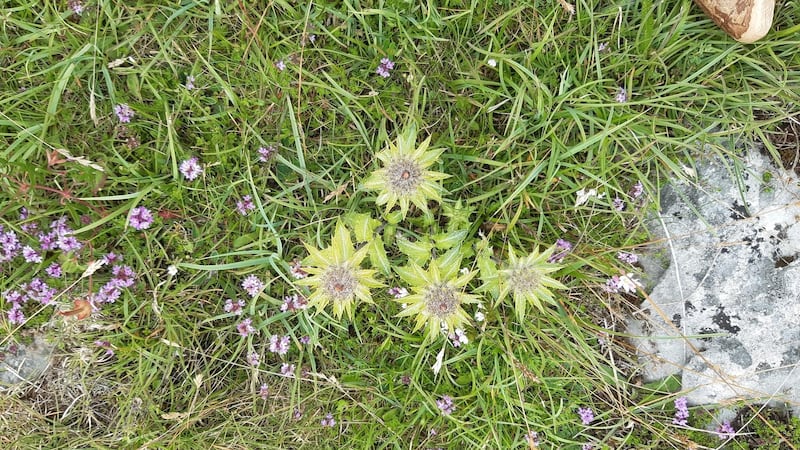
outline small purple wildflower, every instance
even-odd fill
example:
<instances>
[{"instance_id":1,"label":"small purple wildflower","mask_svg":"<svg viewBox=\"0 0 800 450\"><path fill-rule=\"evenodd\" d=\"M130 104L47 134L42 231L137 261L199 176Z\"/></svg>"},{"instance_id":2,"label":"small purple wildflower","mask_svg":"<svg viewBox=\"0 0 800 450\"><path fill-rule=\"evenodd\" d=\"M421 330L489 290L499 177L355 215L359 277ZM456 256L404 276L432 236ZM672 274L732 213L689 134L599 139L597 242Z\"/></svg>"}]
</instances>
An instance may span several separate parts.
<instances>
[{"instance_id":1,"label":"small purple wildflower","mask_svg":"<svg viewBox=\"0 0 800 450\"><path fill-rule=\"evenodd\" d=\"M239 334L243 337L247 337L247 336L256 332L256 329L252 325L252 318L247 318L240 322L236 327Z\"/></svg>"},{"instance_id":2,"label":"small purple wildflower","mask_svg":"<svg viewBox=\"0 0 800 450\"><path fill-rule=\"evenodd\" d=\"M598 52L602 52L608 49L608 44L607 42L603 42L598 45Z\"/></svg>"},{"instance_id":3,"label":"small purple wildflower","mask_svg":"<svg viewBox=\"0 0 800 450\"><path fill-rule=\"evenodd\" d=\"M69 0L68 3L68 7L72 10L74 14L78 15L82 15L82 14L84 10L84 5L83 5L81 0Z\"/></svg>"},{"instance_id":4,"label":"small purple wildflower","mask_svg":"<svg viewBox=\"0 0 800 450\"><path fill-rule=\"evenodd\" d=\"M57 263L54 262L45 269L46 274L52 278L60 278L62 275L62 270L61 266Z\"/></svg>"},{"instance_id":5,"label":"small purple wildflower","mask_svg":"<svg viewBox=\"0 0 800 450\"><path fill-rule=\"evenodd\" d=\"M15 232L11 231L0 232L0 246L2 246L2 252L0 255L0 262L10 261L18 255L21 247L18 237Z\"/></svg>"},{"instance_id":6,"label":"small purple wildflower","mask_svg":"<svg viewBox=\"0 0 800 450\"><path fill-rule=\"evenodd\" d=\"M299 342L303 345L308 345L310 342L310 336L306 335L303 335L299 340Z\"/></svg>"},{"instance_id":7,"label":"small purple wildflower","mask_svg":"<svg viewBox=\"0 0 800 450\"><path fill-rule=\"evenodd\" d=\"M264 147L259 147L257 151L259 155L259 162L267 162L276 154L277 150L274 145L268 145Z\"/></svg>"},{"instance_id":8,"label":"small purple wildflower","mask_svg":"<svg viewBox=\"0 0 800 450\"><path fill-rule=\"evenodd\" d=\"M333 427L337 424L331 413L327 413L324 419L322 419L321 424L324 427Z\"/></svg>"},{"instance_id":9,"label":"small purple wildflower","mask_svg":"<svg viewBox=\"0 0 800 450\"><path fill-rule=\"evenodd\" d=\"M237 315L241 315L243 313L243 309L245 305L244 301L240 299L234 300L230 298L226 300L224 307L224 311L228 313L232 313Z\"/></svg>"},{"instance_id":10,"label":"small purple wildflower","mask_svg":"<svg viewBox=\"0 0 800 450\"><path fill-rule=\"evenodd\" d=\"M113 279L109 282L114 286L120 288L125 288L129 287L133 285L136 274L130 266L122 265L115 265L112 269Z\"/></svg>"},{"instance_id":11,"label":"small purple wildflower","mask_svg":"<svg viewBox=\"0 0 800 450\"><path fill-rule=\"evenodd\" d=\"M28 223L23 223L20 227L23 232L30 234L33 232L38 230L38 224L35 222L26 222Z\"/></svg>"},{"instance_id":12,"label":"small purple wildflower","mask_svg":"<svg viewBox=\"0 0 800 450\"><path fill-rule=\"evenodd\" d=\"M388 58L382 58L378 67L375 72L382 77L387 78L391 75L390 71L394 69L394 63Z\"/></svg>"},{"instance_id":13,"label":"small purple wildflower","mask_svg":"<svg viewBox=\"0 0 800 450\"><path fill-rule=\"evenodd\" d=\"M11 308L7 312L7 317L10 324L16 325L20 325L24 323L26 319L25 315L21 309L21 305L18 303L13 303Z\"/></svg>"},{"instance_id":14,"label":"small purple wildflower","mask_svg":"<svg viewBox=\"0 0 800 450\"><path fill-rule=\"evenodd\" d=\"M449 396L445 395L440 399L436 400L436 405L441 411L443 415L450 415L455 411L455 407L452 398Z\"/></svg>"},{"instance_id":15,"label":"small purple wildflower","mask_svg":"<svg viewBox=\"0 0 800 450\"><path fill-rule=\"evenodd\" d=\"M620 261L625 262L632 265L636 264L638 261L638 256L635 254L621 251L617 253L617 257Z\"/></svg>"},{"instance_id":16,"label":"small purple wildflower","mask_svg":"<svg viewBox=\"0 0 800 450\"><path fill-rule=\"evenodd\" d=\"M593 449L593 445L588 443L586 443L582 445L581 450L591 450Z\"/></svg>"},{"instance_id":17,"label":"small purple wildflower","mask_svg":"<svg viewBox=\"0 0 800 450\"><path fill-rule=\"evenodd\" d=\"M36 250L29 246L24 246L22 249L22 254L26 262L33 263L39 263L43 261L42 257Z\"/></svg>"},{"instance_id":18,"label":"small purple wildflower","mask_svg":"<svg viewBox=\"0 0 800 450\"><path fill-rule=\"evenodd\" d=\"M254 298L257 297L260 292L264 287L264 283L256 276L251 274L242 281L241 286L250 296Z\"/></svg>"},{"instance_id":19,"label":"small purple wildflower","mask_svg":"<svg viewBox=\"0 0 800 450\"><path fill-rule=\"evenodd\" d=\"M270 338L269 351L273 353L277 353L279 355L284 355L288 352L290 344L290 336L287 335L283 336L272 335Z\"/></svg>"},{"instance_id":20,"label":"small purple wildflower","mask_svg":"<svg viewBox=\"0 0 800 450\"><path fill-rule=\"evenodd\" d=\"M629 273L624 275L615 275L606 281L604 288L608 293L617 293L621 291L631 294L635 294L638 288L642 288L642 284L639 281L635 279L633 273Z\"/></svg>"},{"instance_id":21,"label":"small purple wildflower","mask_svg":"<svg viewBox=\"0 0 800 450\"><path fill-rule=\"evenodd\" d=\"M185 85L184 84L185 89L189 90L190 91L195 89L195 84L194 86L195 78L195 77L189 74L186 78Z\"/></svg>"},{"instance_id":22,"label":"small purple wildflower","mask_svg":"<svg viewBox=\"0 0 800 450\"><path fill-rule=\"evenodd\" d=\"M114 107L114 111L118 118L120 122L125 123L129 123L135 114L133 110L128 105L123 103L124 104L119 104Z\"/></svg>"},{"instance_id":23,"label":"small purple wildflower","mask_svg":"<svg viewBox=\"0 0 800 450\"><path fill-rule=\"evenodd\" d=\"M731 425L729 421L725 421L716 429L716 433L720 440L726 440L735 437L736 432Z\"/></svg>"},{"instance_id":24,"label":"small purple wildflower","mask_svg":"<svg viewBox=\"0 0 800 450\"><path fill-rule=\"evenodd\" d=\"M612 204L615 210L618 211L623 211L625 208L625 203L620 197L616 196L613 200Z\"/></svg>"},{"instance_id":25,"label":"small purple wildflower","mask_svg":"<svg viewBox=\"0 0 800 450\"><path fill-rule=\"evenodd\" d=\"M589 425L594 419L594 413L590 407L581 407L577 410L581 420L584 425Z\"/></svg>"},{"instance_id":26,"label":"small purple wildflower","mask_svg":"<svg viewBox=\"0 0 800 450\"><path fill-rule=\"evenodd\" d=\"M179 167L180 171L187 180L192 181L194 180L203 173L203 169L200 165L197 157L192 157L188 159L183 161L182 161Z\"/></svg>"},{"instance_id":27,"label":"small purple wildflower","mask_svg":"<svg viewBox=\"0 0 800 450\"><path fill-rule=\"evenodd\" d=\"M293 294L294 295L284 297L284 301L280 308L281 312L287 312L285 311L294 312L306 309L308 305L306 298L301 295Z\"/></svg>"},{"instance_id":28,"label":"small purple wildflower","mask_svg":"<svg viewBox=\"0 0 800 450\"><path fill-rule=\"evenodd\" d=\"M448 335L448 339L449 338L453 346L457 348L461 346L469 343L468 338L463 330L457 327L453 332Z\"/></svg>"},{"instance_id":29,"label":"small purple wildflower","mask_svg":"<svg viewBox=\"0 0 800 450\"><path fill-rule=\"evenodd\" d=\"M687 426L688 423L687 420L689 416L688 406L686 397L679 397L675 399L674 403L676 410L675 415L672 423L681 426Z\"/></svg>"},{"instance_id":30,"label":"small purple wildflower","mask_svg":"<svg viewBox=\"0 0 800 450\"><path fill-rule=\"evenodd\" d=\"M628 98L627 92L625 88L620 87L615 97L615 101L619 103L623 103L627 102Z\"/></svg>"},{"instance_id":31,"label":"small purple wildflower","mask_svg":"<svg viewBox=\"0 0 800 450\"><path fill-rule=\"evenodd\" d=\"M58 248L67 253L71 252L76 251L82 248L83 244L79 240L73 236L62 236L58 239L57 244Z\"/></svg>"},{"instance_id":32,"label":"small purple wildflower","mask_svg":"<svg viewBox=\"0 0 800 450\"><path fill-rule=\"evenodd\" d=\"M130 214L129 219L129 223L134 229L139 230L143 230L148 228L152 225L153 221L153 216L151 212L146 207L140 206L133 209Z\"/></svg>"},{"instance_id":33,"label":"small purple wildflower","mask_svg":"<svg viewBox=\"0 0 800 450\"><path fill-rule=\"evenodd\" d=\"M103 259L107 265L114 265L122 262L123 261L123 257L122 255L118 255L112 252L110 252L105 255L104 255Z\"/></svg>"},{"instance_id":34,"label":"small purple wildflower","mask_svg":"<svg viewBox=\"0 0 800 450\"><path fill-rule=\"evenodd\" d=\"M629 195L634 199L638 199L643 194L644 190L644 189L643 185L641 181L637 181L631 189Z\"/></svg>"},{"instance_id":35,"label":"small purple wildflower","mask_svg":"<svg viewBox=\"0 0 800 450\"><path fill-rule=\"evenodd\" d=\"M559 238L555 244L556 248L560 251L550 256L547 261L549 263L560 263L567 255L571 251L573 247L572 243L566 240Z\"/></svg>"},{"instance_id":36,"label":"small purple wildflower","mask_svg":"<svg viewBox=\"0 0 800 450\"><path fill-rule=\"evenodd\" d=\"M259 391L259 395L263 400L267 400L267 399L269 395L269 386L265 383L264 383L260 386Z\"/></svg>"},{"instance_id":37,"label":"small purple wildflower","mask_svg":"<svg viewBox=\"0 0 800 450\"><path fill-rule=\"evenodd\" d=\"M114 356L115 353L112 347L110 342L105 340L96 340L95 342L94 340L94 345L98 347L103 348L106 350L105 355L106 357L110 357Z\"/></svg>"},{"instance_id":38,"label":"small purple wildflower","mask_svg":"<svg viewBox=\"0 0 800 450\"><path fill-rule=\"evenodd\" d=\"M295 259L290 265L290 272L292 276L296 279L302 279L307 277L308 273L302 269L301 261Z\"/></svg>"},{"instance_id":39,"label":"small purple wildflower","mask_svg":"<svg viewBox=\"0 0 800 450\"><path fill-rule=\"evenodd\" d=\"M37 238L40 247L42 251L48 251L53 250L57 248L58 236L54 231L47 233L38 233Z\"/></svg>"},{"instance_id":40,"label":"small purple wildflower","mask_svg":"<svg viewBox=\"0 0 800 450\"><path fill-rule=\"evenodd\" d=\"M392 287L387 290L388 294L393 296L396 299L400 299L405 297L409 294L406 288L400 287Z\"/></svg>"},{"instance_id":41,"label":"small purple wildflower","mask_svg":"<svg viewBox=\"0 0 800 450\"><path fill-rule=\"evenodd\" d=\"M294 377L294 373L296 368L294 364L283 363L280 369L281 375L285 377L290 378Z\"/></svg>"},{"instance_id":42,"label":"small purple wildflower","mask_svg":"<svg viewBox=\"0 0 800 450\"><path fill-rule=\"evenodd\" d=\"M301 420L303 416L303 411L298 408L294 408L292 416L293 420L297 421Z\"/></svg>"},{"instance_id":43,"label":"small purple wildflower","mask_svg":"<svg viewBox=\"0 0 800 450\"><path fill-rule=\"evenodd\" d=\"M275 63L275 67L280 71L284 71L286 68L287 67L284 61L285 60L279 60Z\"/></svg>"},{"instance_id":44,"label":"small purple wildflower","mask_svg":"<svg viewBox=\"0 0 800 450\"><path fill-rule=\"evenodd\" d=\"M19 214L19 220L22 221L26 220L29 216L29 211L25 206L21 207ZM3 230L1 229L0 229L1 232Z\"/></svg>"},{"instance_id":45,"label":"small purple wildflower","mask_svg":"<svg viewBox=\"0 0 800 450\"><path fill-rule=\"evenodd\" d=\"M244 195L242 200L237 202L236 206L237 212L241 215L245 216L255 209L255 206L250 195Z\"/></svg>"},{"instance_id":46,"label":"small purple wildflower","mask_svg":"<svg viewBox=\"0 0 800 450\"><path fill-rule=\"evenodd\" d=\"M247 355L247 360L250 365L254 367L257 367L260 363L260 356L257 352L252 352Z\"/></svg>"}]
</instances>

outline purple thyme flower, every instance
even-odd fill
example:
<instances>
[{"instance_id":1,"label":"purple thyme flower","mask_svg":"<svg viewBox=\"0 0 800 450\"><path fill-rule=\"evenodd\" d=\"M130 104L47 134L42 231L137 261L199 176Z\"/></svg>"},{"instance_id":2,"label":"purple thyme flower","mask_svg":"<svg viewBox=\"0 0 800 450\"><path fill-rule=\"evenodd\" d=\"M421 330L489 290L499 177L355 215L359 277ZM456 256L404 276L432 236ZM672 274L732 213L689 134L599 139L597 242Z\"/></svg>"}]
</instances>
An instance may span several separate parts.
<instances>
[{"instance_id":1,"label":"purple thyme flower","mask_svg":"<svg viewBox=\"0 0 800 450\"><path fill-rule=\"evenodd\" d=\"M54 262L49 266L45 269L46 274L51 277L54 278L60 278L62 274L62 269L60 265L58 263Z\"/></svg>"},{"instance_id":2,"label":"purple thyme flower","mask_svg":"<svg viewBox=\"0 0 800 450\"><path fill-rule=\"evenodd\" d=\"M310 342L310 336L306 335L304 335L299 340L302 345L308 345Z\"/></svg>"},{"instance_id":3,"label":"purple thyme flower","mask_svg":"<svg viewBox=\"0 0 800 450\"><path fill-rule=\"evenodd\" d=\"M644 190L644 189L643 185L641 181L637 181L631 189L629 195L634 199L638 199L643 194Z\"/></svg>"},{"instance_id":4,"label":"purple thyme flower","mask_svg":"<svg viewBox=\"0 0 800 450\"><path fill-rule=\"evenodd\" d=\"M270 338L269 351L273 353L277 353L279 355L284 355L288 352L290 344L290 336L286 335L281 337L273 334Z\"/></svg>"},{"instance_id":5,"label":"purple thyme flower","mask_svg":"<svg viewBox=\"0 0 800 450\"><path fill-rule=\"evenodd\" d=\"M627 252L623 252L621 251L617 253L617 257L620 261L625 262L632 265L636 264L638 261L638 256L635 254Z\"/></svg>"},{"instance_id":6,"label":"purple thyme flower","mask_svg":"<svg viewBox=\"0 0 800 450\"><path fill-rule=\"evenodd\" d=\"M263 162L267 162L276 154L277 150L274 145L268 145L264 147L259 147L257 151L259 155L259 161Z\"/></svg>"},{"instance_id":7,"label":"purple thyme flower","mask_svg":"<svg viewBox=\"0 0 800 450\"><path fill-rule=\"evenodd\" d=\"M135 113L128 105L123 103L124 104L119 104L114 107L114 111L118 118L120 122L125 123L129 123L132 118L134 117Z\"/></svg>"},{"instance_id":8,"label":"purple thyme flower","mask_svg":"<svg viewBox=\"0 0 800 450\"><path fill-rule=\"evenodd\" d=\"M186 81L184 86L185 88L186 89L190 91L195 89L194 81L195 83L195 77L191 75L186 76Z\"/></svg>"},{"instance_id":9,"label":"purple thyme flower","mask_svg":"<svg viewBox=\"0 0 800 450\"><path fill-rule=\"evenodd\" d=\"M408 292L406 288L398 287L392 287L387 290L387 293L397 299L400 299L405 297L408 296Z\"/></svg>"},{"instance_id":10,"label":"purple thyme flower","mask_svg":"<svg viewBox=\"0 0 800 450\"><path fill-rule=\"evenodd\" d=\"M192 157L188 159L183 161L182 161L179 167L180 171L187 180L192 181L194 180L204 172L198 161L198 157Z\"/></svg>"},{"instance_id":11,"label":"purple thyme flower","mask_svg":"<svg viewBox=\"0 0 800 450\"><path fill-rule=\"evenodd\" d=\"M275 67L280 71L284 71L286 68L287 67L284 61L285 60L280 60L275 63Z\"/></svg>"},{"instance_id":12,"label":"purple thyme flower","mask_svg":"<svg viewBox=\"0 0 800 450\"><path fill-rule=\"evenodd\" d=\"M111 281L115 287L126 288L132 286L134 283L134 279L136 275L132 268L128 266L124 265L117 265L112 268L112 273L114 277Z\"/></svg>"},{"instance_id":13,"label":"purple thyme flower","mask_svg":"<svg viewBox=\"0 0 800 450\"><path fill-rule=\"evenodd\" d=\"M243 309L245 305L244 301L240 299L234 300L230 298L226 300L224 307L224 311L228 313L232 313L237 315L241 315L243 313Z\"/></svg>"},{"instance_id":14,"label":"purple thyme flower","mask_svg":"<svg viewBox=\"0 0 800 450\"><path fill-rule=\"evenodd\" d=\"M590 407L581 407L578 409L578 413L583 424L588 426L594 419L594 413Z\"/></svg>"},{"instance_id":15,"label":"purple thyme flower","mask_svg":"<svg viewBox=\"0 0 800 450\"><path fill-rule=\"evenodd\" d=\"M449 396L445 395L440 399L436 400L436 405L441 411L442 415L450 415L455 411L455 407L452 398Z\"/></svg>"},{"instance_id":16,"label":"purple thyme flower","mask_svg":"<svg viewBox=\"0 0 800 450\"><path fill-rule=\"evenodd\" d=\"M293 294L294 295L284 297L284 301L280 308L282 312L287 312L285 311L293 312L306 309L308 305L306 298L301 295Z\"/></svg>"},{"instance_id":17,"label":"purple thyme flower","mask_svg":"<svg viewBox=\"0 0 800 450\"><path fill-rule=\"evenodd\" d=\"M21 228L23 232L30 234L35 231L38 230L38 223L34 222L26 222L28 223L24 223L19 227Z\"/></svg>"},{"instance_id":18,"label":"purple thyme flower","mask_svg":"<svg viewBox=\"0 0 800 450\"><path fill-rule=\"evenodd\" d=\"M623 211L625 208L625 203L621 198L617 196L613 200L612 204L615 210L618 211Z\"/></svg>"},{"instance_id":19,"label":"purple thyme flower","mask_svg":"<svg viewBox=\"0 0 800 450\"><path fill-rule=\"evenodd\" d=\"M453 332L448 335L448 339L449 338L453 346L457 348L461 346L469 343L468 338L463 330L457 327Z\"/></svg>"},{"instance_id":20,"label":"purple thyme flower","mask_svg":"<svg viewBox=\"0 0 800 450\"><path fill-rule=\"evenodd\" d=\"M531 430L526 434L526 439L529 445L529 447L534 448L538 447L540 444L540 442L538 434L536 431Z\"/></svg>"},{"instance_id":21,"label":"purple thyme flower","mask_svg":"<svg viewBox=\"0 0 800 450\"><path fill-rule=\"evenodd\" d=\"M269 386L265 383L264 383L260 386L259 391L259 395L263 400L267 400L267 399L269 395Z\"/></svg>"},{"instance_id":22,"label":"purple thyme flower","mask_svg":"<svg viewBox=\"0 0 800 450\"><path fill-rule=\"evenodd\" d=\"M72 10L74 14L78 15L82 15L82 13L84 10L84 5L83 5L81 0L69 0L68 3L68 7Z\"/></svg>"},{"instance_id":23,"label":"purple thyme flower","mask_svg":"<svg viewBox=\"0 0 800 450\"><path fill-rule=\"evenodd\" d=\"M22 249L22 254L26 262L33 263L39 263L43 260L40 254L30 246L24 246Z\"/></svg>"},{"instance_id":24,"label":"purple thyme flower","mask_svg":"<svg viewBox=\"0 0 800 450\"><path fill-rule=\"evenodd\" d=\"M556 248L560 251L550 256L547 261L549 263L560 263L567 255L571 251L573 247L572 243L566 240L560 238L555 242Z\"/></svg>"},{"instance_id":25,"label":"purple thyme flower","mask_svg":"<svg viewBox=\"0 0 800 450\"><path fill-rule=\"evenodd\" d=\"M247 360L250 365L254 367L257 367L260 363L260 356L257 352L252 352L247 355Z\"/></svg>"},{"instance_id":26,"label":"purple thyme flower","mask_svg":"<svg viewBox=\"0 0 800 450\"><path fill-rule=\"evenodd\" d=\"M252 318L247 318L240 322L236 327L239 334L243 337L247 337L247 336L256 332L256 329L252 325Z\"/></svg>"},{"instance_id":27,"label":"purple thyme flower","mask_svg":"<svg viewBox=\"0 0 800 450\"><path fill-rule=\"evenodd\" d=\"M20 325L24 323L26 319L24 314L19 303L13 303L11 308L7 312L7 317L10 324L16 325Z\"/></svg>"},{"instance_id":28,"label":"purple thyme flower","mask_svg":"<svg viewBox=\"0 0 800 450\"><path fill-rule=\"evenodd\" d=\"M729 421L725 421L716 429L716 433L720 440L726 440L735 437L736 432L731 425Z\"/></svg>"},{"instance_id":29,"label":"purple thyme flower","mask_svg":"<svg viewBox=\"0 0 800 450\"><path fill-rule=\"evenodd\" d=\"M620 87L615 97L615 101L619 103L623 103L627 102L628 98L627 92L625 88Z\"/></svg>"},{"instance_id":30,"label":"purple thyme flower","mask_svg":"<svg viewBox=\"0 0 800 450\"><path fill-rule=\"evenodd\" d=\"M256 276L251 274L242 281L241 286L251 297L255 298L264 287L264 283Z\"/></svg>"},{"instance_id":31,"label":"purple thyme flower","mask_svg":"<svg viewBox=\"0 0 800 450\"><path fill-rule=\"evenodd\" d=\"M303 412L298 408L294 408L292 416L293 420L297 421L301 420L303 416Z\"/></svg>"},{"instance_id":32,"label":"purple thyme flower","mask_svg":"<svg viewBox=\"0 0 800 450\"><path fill-rule=\"evenodd\" d=\"M688 422L687 421L689 414L688 406L686 397L679 397L675 399L674 403L676 410L675 415L672 423L681 426L687 426Z\"/></svg>"},{"instance_id":33,"label":"purple thyme flower","mask_svg":"<svg viewBox=\"0 0 800 450\"><path fill-rule=\"evenodd\" d=\"M236 207L237 211L242 215L245 216L255 209L255 206L250 195L244 195L241 201L237 202Z\"/></svg>"},{"instance_id":34,"label":"purple thyme flower","mask_svg":"<svg viewBox=\"0 0 800 450\"><path fill-rule=\"evenodd\" d=\"M129 223L134 229L139 230L143 230L149 228L153 222L153 215L146 207L140 206L131 210L129 218Z\"/></svg>"},{"instance_id":35,"label":"purple thyme flower","mask_svg":"<svg viewBox=\"0 0 800 450\"><path fill-rule=\"evenodd\" d=\"M332 414L331 413L327 413L324 419L322 419L321 424L324 427L333 427L336 425L336 421L334 419Z\"/></svg>"},{"instance_id":36,"label":"purple thyme flower","mask_svg":"<svg viewBox=\"0 0 800 450\"><path fill-rule=\"evenodd\" d=\"M293 378L294 374L296 368L294 364L283 363L280 369L281 375L288 378Z\"/></svg>"},{"instance_id":37,"label":"purple thyme flower","mask_svg":"<svg viewBox=\"0 0 800 450\"><path fill-rule=\"evenodd\" d=\"M123 258L123 256L122 255L118 255L112 252L108 252L103 258L106 264L111 265L117 264L122 262Z\"/></svg>"},{"instance_id":38,"label":"purple thyme flower","mask_svg":"<svg viewBox=\"0 0 800 450\"><path fill-rule=\"evenodd\" d=\"M62 235L62 236L58 238L57 243L58 248L67 253L79 250L81 249L83 245L78 239L73 236Z\"/></svg>"},{"instance_id":39,"label":"purple thyme flower","mask_svg":"<svg viewBox=\"0 0 800 450\"><path fill-rule=\"evenodd\" d=\"M388 58L382 58L378 67L375 72L382 77L387 78L390 76L390 72L394 67L394 63Z\"/></svg>"},{"instance_id":40,"label":"purple thyme flower","mask_svg":"<svg viewBox=\"0 0 800 450\"><path fill-rule=\"evenodd\" d=\"M307 277L308 273L303 270L301 265L301 261L295 259L290 265L290 272L292 276L296 279L302 279Z\"/></svg>"}]
</instances>

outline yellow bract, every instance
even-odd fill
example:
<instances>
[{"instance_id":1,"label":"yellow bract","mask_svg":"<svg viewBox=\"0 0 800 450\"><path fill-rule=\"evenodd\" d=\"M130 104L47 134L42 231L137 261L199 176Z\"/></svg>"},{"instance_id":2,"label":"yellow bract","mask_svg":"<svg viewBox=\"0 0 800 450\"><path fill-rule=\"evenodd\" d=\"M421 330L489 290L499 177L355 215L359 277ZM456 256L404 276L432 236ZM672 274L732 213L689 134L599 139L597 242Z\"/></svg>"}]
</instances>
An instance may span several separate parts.
<instances>
[{"instance_id":1,"label":"yellow bract","mask_svg":"<svg viewBox=\"0 0 800 450\"><path fill-rule=\"evenodd\" d=\"M408 284L414 294L395 300L408 306L397 315L402 317L415 316L416 321L414 331L425 327L426 341L433 341L440 333L443 324L451 331L457 328L463 328L465 323L469 322L469 317L462 307L463 304L478 303L478 297L465 293L464 288L474 276L475 272L468 272L459 276L459 266L461 259L458 255L458 249L454 249L441 257L430 262L427 269L423 269L412 261L408 266L395 269L400 278Z\"/></svg>"},{"instance_id":2,"label":"yellow bract","mask_svg":"<svg viewBox=\"0 0 800 450\"><path fill-rule=\"evenodd\" d=\"M386 205L386 212L390 211L396 204L400 205L402 215L405 219L409 208L412 203L422 210L427 212L427 200L441 201L441 187L437 182L450 176L446 174L427 169L436 162L444 149L427 150L430 142L430 136L417 147L416 142L417 133L415 126L410 126L397 138L396 143L390 143L387 149L375 155L383 163L383 167L373 172L363 184L363 188L370 190L378 191L377 205Z\"/></svg>"},{"instance_id":3,"label":"yellow bract","mask_svg":"<svg viewBox=\"0 0 800 450\"><path fill-rule=\"evenodd\" d=\"M369 303L373 303L370 289L383 286L381 282L374 278L375 270L359 268L368 252L367 244L356 250L352 242L349 230L339 221L331 245L322 251L308 244L304 244L309 253L303 262L303 269L312 276L295 282L300 285L310 286L312 293L308 298L309 304L323 310L331 302L334 315L338 320L344 312L351 319L353 305L356 299Z\"/></svg>"}]
</instances>

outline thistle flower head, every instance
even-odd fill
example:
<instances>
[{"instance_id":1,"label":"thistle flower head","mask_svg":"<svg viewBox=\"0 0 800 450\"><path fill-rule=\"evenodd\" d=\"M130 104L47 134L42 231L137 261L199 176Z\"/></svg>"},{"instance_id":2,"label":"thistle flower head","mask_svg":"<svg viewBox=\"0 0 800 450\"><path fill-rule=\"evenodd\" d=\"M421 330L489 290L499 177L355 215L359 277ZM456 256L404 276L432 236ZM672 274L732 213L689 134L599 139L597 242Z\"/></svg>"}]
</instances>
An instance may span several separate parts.
<instances>
[{"instance_id":1,"label":"thistle flower head","mask_svg":"<svg viewBox=\"0 0 800 450\"><path fill-rule=\"evenodd\" d=\"M440 330L445 326L448 330L463 329L465 323L469 322L469 317L462 307L465 303L478 303L477 297L467 293L463 290L475 274L474 272L460 273L459 268L461 257L459 253L460 248L454 248L441 257L431 261L426 270L412 262L408 266L395 269L402 280L408 283L413 294L395 300L408 305L397 316L416 316L415 331L425 326L426 340L431 341L440 334Z\"/></svg>"},{"instance_id":2,"label":"thistle flower head","mask_svg":"<svg viewBox=\"0 0 800 450\"><path fill-rule=\"evenodd\" d=\"M441 186L436 182L449 177L445 174L427 169L436 162L445 149L427 150L430 142L430 136L417 147L416 143L417 133L415 126L411 126L398 137L395 143L390 143L387 149L375 155L383 163L383 167L373 172L363 184L364 189L378 191L377 205L386 205L386 212L390 211L396 204L400 205L403 218L407 215L409 207L412 203L422 210L427 212L427 200L441 201Z\"/></svg>"},{"instance_id":3,"label":"thistle flower head","mask_svg":"<svg viewBox=\"0 0 800 450\"><path fill-rule=\"evenodd\" d=\"M501 300L510 294L514 300L515 310L520 321L524 316L526 307L528 303L542 310L544 309L543 301L553 304L557 304L551 289L567 289L564 285L548 275L560 269L560 266L547 261L558 247L554 246L541 253L536 249L526 256L518 258L513 248L509 246L509 259L506 267L499 271L500 290L497 300Z\"/></svg>"},{"instance_id":4,"label":"thistle flower head","mask_svg":"<svg viewBox=\"0 0 800 450\"><path fill-rule=\"evenodd\" d=\"M370 246L364 246L357 251L351 241L350 232L343 224L338 222L331 246L323 250L319 250L310 245L306 244L309 255L303 262L304 271L311 275L296 282L301 285L309 286L313 291L308 298L308 305L314 305L319 309L324 309L328 303L332 303L334 315L339 319L345 311L348 317L352 317L352 308L355 301L361 300L372 304L370 288L380 287L384 285L373 277L376 270L360 269L361 263L367 255Z\"/></svg>"}]
</instances>

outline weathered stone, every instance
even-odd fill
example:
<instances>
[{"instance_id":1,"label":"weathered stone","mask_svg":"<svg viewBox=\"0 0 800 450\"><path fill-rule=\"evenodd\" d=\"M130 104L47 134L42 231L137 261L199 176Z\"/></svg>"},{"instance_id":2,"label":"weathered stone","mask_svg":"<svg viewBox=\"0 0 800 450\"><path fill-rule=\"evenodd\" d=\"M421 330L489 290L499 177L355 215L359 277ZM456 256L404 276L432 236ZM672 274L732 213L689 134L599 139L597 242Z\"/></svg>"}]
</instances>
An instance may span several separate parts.
<instances>
[{"instance_id":1,"label":"weathered stone","mask_svg":"<svg viewBox=\"0 0 800 450\"><path fill-rule=\"evenodd\" d=\"M664 240L651 248L642 261L653 288L635 318L629 321L629 333L639 337L632 339L639 353L644 378L652 381L681 371L683 389L692 404L720 403L734 398L789 403L800 416L800 370L795 370L800 357L800 261L795 262L800 252L800 182L793 173L777 169L762 155L752 152L745 156L744 167L737 167L732 159L718 158L698 163L696 181L675 181L661 190L661 212L648 225L655 238ZM666 271L658 262L668 263Z\"/></svg>"}]
</instances>

